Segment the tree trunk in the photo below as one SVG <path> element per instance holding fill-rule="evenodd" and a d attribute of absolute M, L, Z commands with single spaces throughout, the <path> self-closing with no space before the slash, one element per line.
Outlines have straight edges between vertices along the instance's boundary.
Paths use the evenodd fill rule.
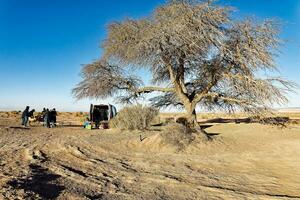
<path fill-rule="evenodd" d="M 186 106 L 186 112 L 187 126 L 191 131 L 195 131 L 198 132 L 201 137 L 206 140 L 207 138 L 208 140 L 208 137 L 206 133 L 202 130 L 201 130 L 200 126 L 197 121 L 197 117 L 195 107 L 192 107 L 191 105 L 187 108 Z"/>
<path fill-rule="evenodd" d="M 187 126 L 192 129 L 198 128 L 196 127 L 200 125 L 197 123 L 197 118 L 195 109 L 193 110 L 187 110 L 186 116 L 187 120 Z"/>

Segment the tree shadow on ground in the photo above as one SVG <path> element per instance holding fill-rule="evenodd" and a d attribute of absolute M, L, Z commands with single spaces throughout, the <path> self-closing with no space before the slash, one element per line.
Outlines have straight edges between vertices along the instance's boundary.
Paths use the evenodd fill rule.
<path fill-rule="evenodd" d="M 284 126 L 288 123 L 295 121 L 295 120 L 290 119 L 289 117 L 271 117 L 259 118 L 255 117 L 253 118 L 247 117 L 249 118 L 237 118 L 227 119 L 221 118 L 209 119 L 205 121 L 199 122 L 199 124 L 214 123 L 235 123 L 237 124 L 242 123 L 247 123 L 245 124 L 252 123 L 257 123 L 275 125 L 279 125 Z"/>
<path fill-rule="evenodd" d="M 61 186 L 54 183 L 57 179 L 61 177 L 60 175 L 54 174 L 53 174 L 48 170 L 38 165 L 32 164 L 30 166 L 31 172 L 31 176 L 24 178 L 17 179 L 13 180 L 8 183 L 11 186 L 15 189 L 24 189 L 26 193 L 33 193 L 37 194 L 43 199 L 56 199 L 65 188 L 64 186 Z"/>

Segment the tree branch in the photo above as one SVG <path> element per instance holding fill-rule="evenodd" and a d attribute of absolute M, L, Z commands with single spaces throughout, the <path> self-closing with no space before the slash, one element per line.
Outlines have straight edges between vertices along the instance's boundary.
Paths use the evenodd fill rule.
<path fill-rule="evenodd" d="M 179 65 L 176 76 L 176 80 L 178 81 L 180 86 L 182 88 L 183 94 L 184 92 L 187 96 L 188 91 L 187 93 L 187 87 L 186 89 L 184 81 L 185 77 L 184 78 L 185 71 L 184 67 L 185 57 L 186 57 L 184 53 L 182 52 L 180 57 L 178 61 L 179 61 Z"/>
<path fill-rule="evenodd" d="M 173 88 L 165 88 L 153 86 L 149 86 L 141 88 L 140 88 L 135 91 L 135 93 L 141 94 L 142 93 L 149 93 L 157 91 L 158 92 L 175 92 L 175 89 Z"/>
<path fill-rule="evenodd" d="M 192 99 L 192 103 L 196 105 L 199 101 L 200 102 L 205 95 L 206 94 L 220 81 L 222 80 L 222 78 L 216 79 L 215 80 L 213 76 L 212 79 L 212 80 L 207 86 L 204 90 L 196 94 L 195 95 L 193 101 Z M 232 63 L 226 70 L 227 71 L 223 72 L 223 79 L 225 75 L 229 74 L 229 73 L 234 66 Z"/>
<path fill-rule="evenodd" d="M 187 94 L 185 93 L 179 81 L 176 77 L 174 73 L 174 71 L 171 64 L 168 59 L 163 57 L 163 61 L 165 64 L 169 72 L 171 82 L 172 82 L 175 87 L 175 91 L 178 95 L 180 99 L 184 102 L 190 101 L 189 100 Z"/>
<path fill-rule="evenodd" d="M 253 102 L 247 101 L 248 100 L 238 99 L 233 97 L 229 97 L 223 96 L 219 94 L 214 92 L 209 92 L 211 93 L 208 93 L 202 96 L 202 98 L 209 97 L 213 98 L 217 98 L 221 100 L 229 102 L 238 104 L 242 104 L 253 105 Z"/>
<path fill-rule="evenodd" d="M 210 83 L 204 90 L 200 92 L 195 95 L 193 100 L 192 101 L 193 104 L 196 104 L 201 101 L 204 96 L 205 98 L 205 96 L 209 91 L 215 84 L 214 83 Z"/>

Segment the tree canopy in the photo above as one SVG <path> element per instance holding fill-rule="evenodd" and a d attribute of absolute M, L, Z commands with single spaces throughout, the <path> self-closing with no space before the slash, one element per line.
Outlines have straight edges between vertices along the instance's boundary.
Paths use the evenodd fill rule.
<path fill-rule="evenodd" d="M 276 21 L 268 19 L 263 21 L 250 18 L 244 19 L 232 19 L 231 8 L 218 5 L 210 2 L 205 2 L 181 0 L 174 0 L 156 8 L 152 15 L 141 19 L 128 19 L 118 22 L 113 22 L 109 25 L 107 38 L 102 42 L 103 54 L 99 60 L 85 66 L 82 71 L 82 80 L 72 91 L 77 98 L 93 97 L 98 98 L 113 96 L 124 101 L 129 101 L 146 93 L 155 92 L 162 92 L 157 96 L 150 99 L 153 105 L 160 107 L 165 106 L 180 106 L 185 108 L 190 124 L 195 124 L 196 116 L 195 109 L 197 105 L 212 109 L 216 108 L 230 111 L 239 110 L 258 114 L 269 109 L 275 103 L 279 104 L 287 102 L 286 93 L 294 87 L 293 83 L 278 77 L 268 77 L 269 72 L 275 73 L 278 69 L 274 60 L 279 53 L 281 42 L 279 35 L 279 25 Z M 152 86 L 144 86 L 143 81 L 130 72 L 138 68 L 148 69 L 152 76 Z"/>

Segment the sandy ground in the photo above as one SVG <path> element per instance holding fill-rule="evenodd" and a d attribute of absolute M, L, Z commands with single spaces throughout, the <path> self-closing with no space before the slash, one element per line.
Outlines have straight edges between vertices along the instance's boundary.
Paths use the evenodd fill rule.
<path fill-rule="evenodd" d="M 0 119 L 0 199 L 300 199 L 300 126 L 292 125 L 285 129 L 259 124 L 218 124 L 206 130 L 210 133 L 218 133 L 215 140 L 206 143 L 194 142 L 184 149 L 180 151 L 173 145 L 165 141 L 161 136 L 163 131 L 159 129 L 145 132 L 122 132 L 115 130 L 84 130 L 80 128 L 70 127 L 48 129 L 38 126 L 24 129 L 14 126 L 15 121 L 6 119 Z M 143 141 L 139 141 L 141 133 Z"/>

